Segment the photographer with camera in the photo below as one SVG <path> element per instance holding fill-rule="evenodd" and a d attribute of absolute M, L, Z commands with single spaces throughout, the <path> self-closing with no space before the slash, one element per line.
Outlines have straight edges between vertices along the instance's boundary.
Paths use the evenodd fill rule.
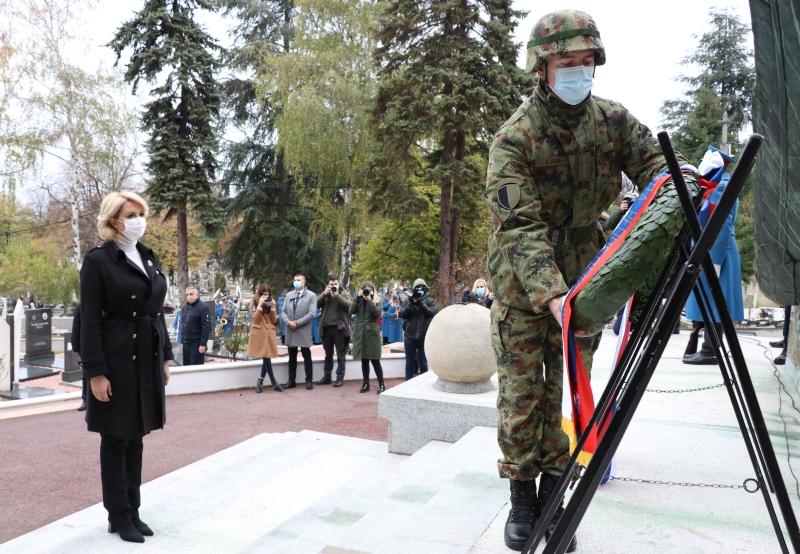
<path fill-rule="evenodd" d="M 344 292 L 337 277 L 329 274 L 327 281 L 327 286 L 323 293 L 317 297 L 317 308 L 321 308 L 320 323 L 323 347 L 325 352 L 324 375 L 316 384 L 323 385 L 332 383 L 333 357 L 334 347 L 336 351 L 337 361 L 336 379 L 333 387 L 342 387 L 346 366 L 346 355 L 350 337 L 350 321 L 349 312 L 352 302 Z"/>
<path fill-rule="evenodd" d="M 249 304 L 249 308 L 252 322 L 247 349 L 247 355 L 256 358 L 262 358 L 261 376 L 257 379 L 256 392 L 261 393 L 263 389 L 263 383 L 265 376 L 269 374 L 271 384 L 275 391 L 279 392 L 283 390 L 274 377 L 271 360 L 278 357 L 276 324 L 278 320 L 277 313 L 277 302 L 272 298 L 270 289 L 267 284 L 263 283 L 259 286 L 255 295 Z"/>
<path fill-rule="evenodd" d="M 361 360 L 362 365 L 363 385 L 359 392 L 364 393 L 370 391 L 369 378 L 369 364 L 371 360 L 378 380 L 378 394 L 384 393 L 385 389 L 382 367 L 380 361 L 382 350 L 381 330 L 378 321 L 382 314 L 381 300 L 376 293 L 374 284 L 366 281 L 357 292 L 357 300 L 350 307 L 349 312 L 356 315 L 353 331 L 353 347 L 352 352 L 354 360 Z"/>
<path fill-rule="evenodd" d="M 429 288 L 424 280 L 420 278 L 414 281 L 412 293 L 408 301 L 404 303 L 399 317 L 406 320 L 404 326 L 404 343 L 406 359 L 406 380 L 413 378 L 414 374 L 415 358 L 419 360 L 420 374 L 427 372 L 428 367 L 424 349 L 424 341 L 430 320 L 437 314 L 437 307 L 435 301 L 428 296 Z"/>

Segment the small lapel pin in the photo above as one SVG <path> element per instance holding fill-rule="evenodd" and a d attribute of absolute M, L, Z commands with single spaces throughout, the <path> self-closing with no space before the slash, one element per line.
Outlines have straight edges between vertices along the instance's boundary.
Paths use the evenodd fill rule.
<path fill-rule="evenodd" d="M 147 261 L 148 266 L 152 267 L 153 265 L 152 261 L 150 260 Z"/>

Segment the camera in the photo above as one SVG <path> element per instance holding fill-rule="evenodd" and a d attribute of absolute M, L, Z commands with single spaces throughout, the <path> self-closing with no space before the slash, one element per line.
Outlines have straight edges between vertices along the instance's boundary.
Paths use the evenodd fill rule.
<path fill-rule="evenodd" d="M 427 287 L 421 287 L 419 288 L 415 288 L 412 294 L 412 298 L 415 299 L 419 299 L 425 296 L 429 290 Z"/>
<path fill-rule="evenodd" d="M 339 285 L 331 285 L 330 288 L 330 292 L 338 292 L 339 290 Z"/>
<path fill-rule="evenodd" d="M 272 304 L 272 299 L 271 295 L 267 295 L 266 299 L 261 301 L 264 303 L 264 311 L 269 312 L 271 311 L 272 307 L 271 302 Z"/>
<path fill-rule="evenodd" d="M 374 294 L 372 290 L 368 288 L 364 288 L 363 290 L 362 288 L 362 293 L 363 297 L 367 297 L 371 298 L 375 295 Z"/>

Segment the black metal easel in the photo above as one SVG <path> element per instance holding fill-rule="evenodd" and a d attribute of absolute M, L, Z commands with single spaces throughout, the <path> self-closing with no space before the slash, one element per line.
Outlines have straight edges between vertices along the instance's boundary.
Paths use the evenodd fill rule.
<path fill-rule="evenodd" d="M 709 252 L 733 207 L 752 168 L 764 137 L 755 134 L 750 137 L 721 198 L 705 229 L 701 229 L 697 216 L 697 207 L 691 198 L 667 133 L 662 131 L 658 137 L 680 199 L 686 222 L 675 243 L 666 266 L 633 332 L 623 355 L 598 403 L 586 430 L 597 428 L 601 422 L 610 422 L 542 554 L 564 554 L 591 502 L 647 388 L 690 294 L 694 292 L 715 351 L 726 388 L 756 475 L 757 488 L 761 490 L 782 553 L 790 553 L 770 493 L 775 495 L 793 551 L 800 554 L 800 531 L 739 342 Z M 589 434 L 585 430 L 568 462 L 567 468 L 560 479 L 523 550 L 523 554 L 534 551 L 541 541 L 547 527 L 563 498 L 577 467 L 577 459 Z M 731 352 L 726 351 L 714 325 L 707 292 L 698 279 L 702 267 Z"/>

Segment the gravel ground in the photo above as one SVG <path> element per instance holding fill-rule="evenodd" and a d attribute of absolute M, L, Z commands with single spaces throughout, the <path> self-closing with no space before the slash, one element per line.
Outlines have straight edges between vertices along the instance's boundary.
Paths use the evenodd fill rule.
<path fill-rule="evenodd" d="M 278 393 L 268 388 L 261 394 L 255 394 L 253 389 L 167 397 L 167 423 L 165 429 L 151 433 L 144 441 L 143 482 L 149 481 L 262 433 L 311 430 L 382 441 L 388 439 L 388 423 L 378 418 L 377 382 L 373 380 L 371 393 L 359 394 L 360 381 L 345 381 L 344 387 L 316 386 L 313 392 L 300 388 Z M 101 501 L 99 458 L 99 435 L 87 432 L 82 413 L 70 411 L 0 421 L 0 499 L 0 544 Z M 400 383 L 400 378 L 386 381 L 387 389 Z"/>

